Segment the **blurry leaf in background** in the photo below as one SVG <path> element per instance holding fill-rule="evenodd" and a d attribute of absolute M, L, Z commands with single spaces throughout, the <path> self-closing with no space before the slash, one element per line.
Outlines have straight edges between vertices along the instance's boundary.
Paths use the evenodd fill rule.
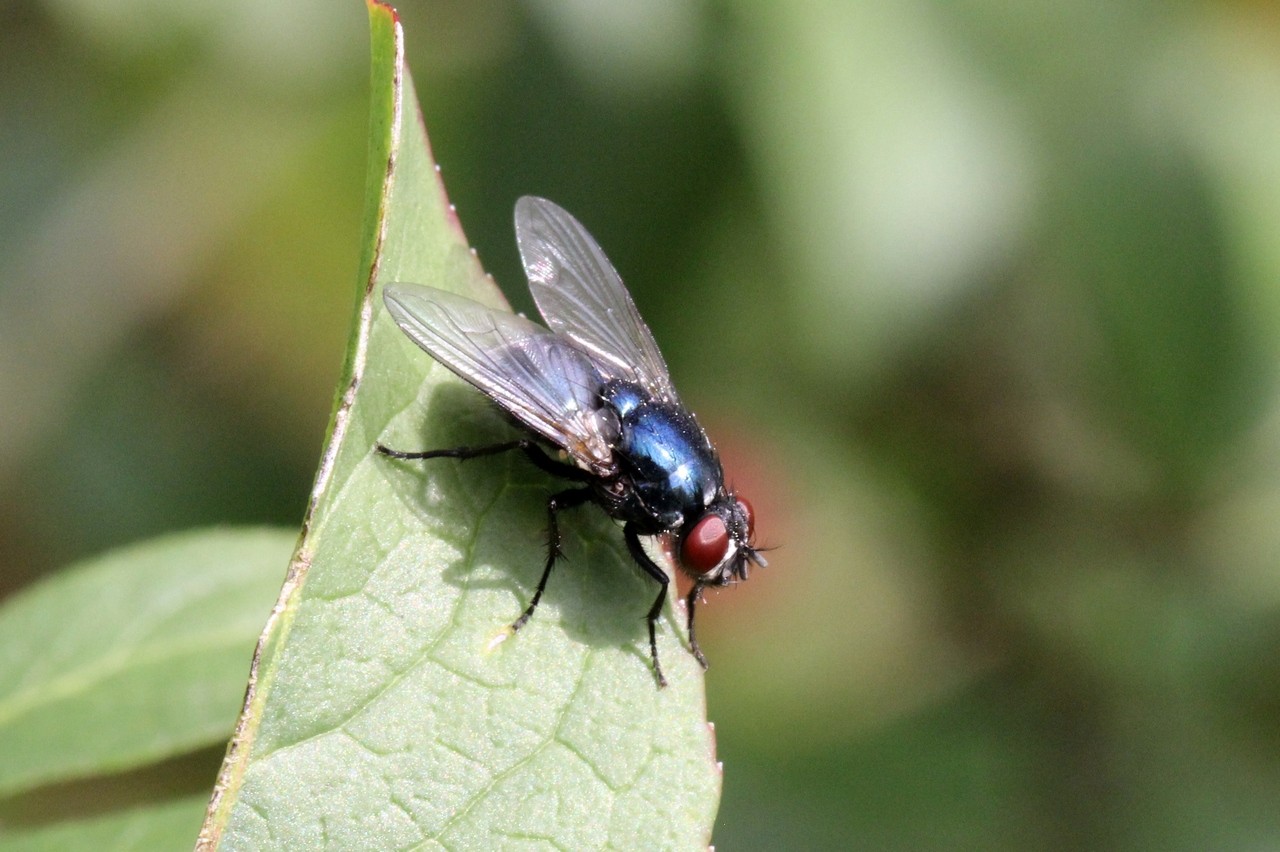
<path fill-rule="evenodd" d="M 219 741 L 230 731 L 254 642 L 281 582 L 296 533 L 270 530 L 237 531 L 227 530 L 176 535 L 115 552 L 64 571 L 8 600 L 0 612 L 0 647 L 5 648 L 0 673 L 0 796 L 52 782 L 122 770 Z"/>
<path fill-rule="evenodd" d="M 0 833 L 0 852 L 43 852 L 47 850 L 175 850 L 188 848 L 207 805 L 207 796 L 195 795 L 149 803 L 132 808 L 10 832 Z"/>
<path fill-rule="evenodd" d="M 90 837 L 132 837 L 176 822 L 190 844 L 205 807 L 179 802 L 159 804 L 190 790 L 178 784 L 186 767 L 171 765 L 167 784 L 158 784 L 140 769 L 223 742 L 234 724 L 255 642 L 275 598 L 297 536 L 295 531 L 220 529 L 174 535 L 113 552 L 65 570 L 3 602 L 0 613 L 0 849 L 25 848 L 24 842 L 91 848 Z M 133 806 L 142 809 L 136 819 L 128 813 Z M 213 766 L 205 768 L 205 786 Z"/>

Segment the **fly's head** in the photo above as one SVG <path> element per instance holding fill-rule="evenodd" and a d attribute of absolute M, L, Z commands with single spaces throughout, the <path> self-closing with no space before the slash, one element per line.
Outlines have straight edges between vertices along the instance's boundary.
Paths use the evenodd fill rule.
<path fill-rule="evenodd" d="M 698 582 L 707 586 L 721 586 L 747 579 L 749 563 L 762 567 L 768 563 L 751 542 L 754 533 L 751 503 L 730 492 L 721 494 L 680 536 L 678 552 L 680 566 Z"/>

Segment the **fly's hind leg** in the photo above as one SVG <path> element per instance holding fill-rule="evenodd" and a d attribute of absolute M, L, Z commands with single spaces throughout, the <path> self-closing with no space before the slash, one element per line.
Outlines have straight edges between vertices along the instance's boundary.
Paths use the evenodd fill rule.
<path fill-rule="evenodd" d="M 380 443 L 375 443 L 375 450 L 382 455 L 401 460 L 417 460 L 439 458 L 453 458 L 463 461 L 474 458 L 497 454 L 520 449 L 532 463 L 540 469 L 554 476 L 575 481 L 584 482 L 591 480 L 590 474 L 576 466 L 553 459 L 535 440 L 525 438 L 477 447 L 460 447 L 421 451 L 404 451 L 392 449 Z"/>

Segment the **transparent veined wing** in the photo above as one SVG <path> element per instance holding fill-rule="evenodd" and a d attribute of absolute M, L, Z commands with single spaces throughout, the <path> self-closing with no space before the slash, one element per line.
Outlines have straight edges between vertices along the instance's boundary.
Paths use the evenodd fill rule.
<path fill-rule="evenodd" d="M 539 325 L 513 313 L 491 309 L 471 299 L 422 285 L 398 283 L 386 286 L 383 298 L 393 319 L 406 335 L 444 366 L 486 394 L 533 431 L 564 450 L 584 467 L 603 476 L 613 471 L 612 451 L 600 422 L 598 395 L 601 380 L 589 357 L 564 338 Z"/>
<path fill-rule="evenodd" d="M 621 279 L 596 241 L 577 220 L 556 204 L 541 198 L 526 196 L 519 199 L 514 207 L 517 241 L 533 297 L 543 318 L 554 332 L 567 336 L 592 355 L 609 375 L 636 382 L 658 398 L 675 403 L 677 397 L 663 357 Z"/>

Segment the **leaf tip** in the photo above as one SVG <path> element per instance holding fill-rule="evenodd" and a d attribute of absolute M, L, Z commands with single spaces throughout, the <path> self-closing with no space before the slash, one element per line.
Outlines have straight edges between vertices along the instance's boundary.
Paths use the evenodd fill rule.
<path fill-rule="evenodd" d="M 366 0 L 369 11 L 371 15 L 376 12 L 389 15 L 393 23 L 398 25 L 400 22 L 398 11 L 395 7 L 385 0 Z"/>

